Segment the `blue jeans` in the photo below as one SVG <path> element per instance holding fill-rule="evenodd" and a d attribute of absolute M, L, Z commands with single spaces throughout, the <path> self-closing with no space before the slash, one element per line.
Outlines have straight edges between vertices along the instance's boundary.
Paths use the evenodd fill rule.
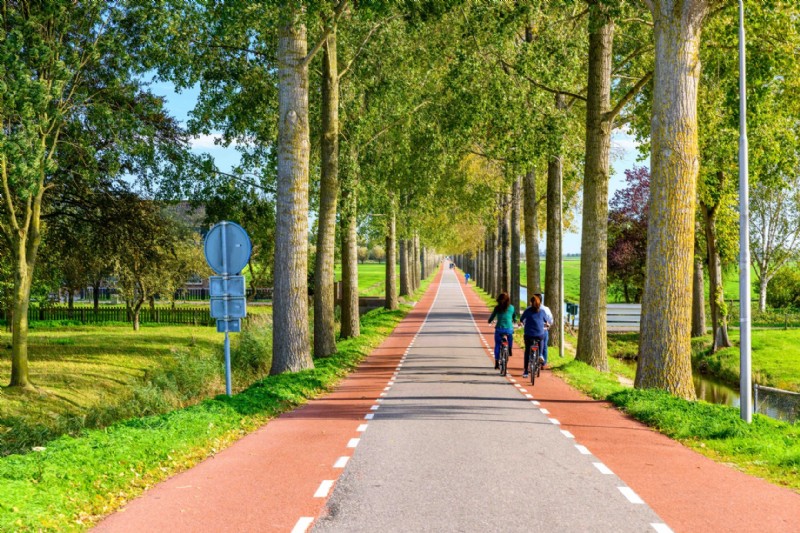
<path fill-rule="evenodd" d="M 546 365 L 548 358 L 548 349 L 549 331 L 545 328 L 544 335 L 542 341 L 542 356 Z"/>
<path fill-rule="evenodd" d="M 494 338 L 495 342 L 494 353 L 495 360 L 498 361 L 500 348 L 502 341 L 502 335 L 506 334 L 508 337 L 509 355 L 511 355 L 511 351 L 513 344 L 513 329 L 496 328 L 495 331 Z"/>

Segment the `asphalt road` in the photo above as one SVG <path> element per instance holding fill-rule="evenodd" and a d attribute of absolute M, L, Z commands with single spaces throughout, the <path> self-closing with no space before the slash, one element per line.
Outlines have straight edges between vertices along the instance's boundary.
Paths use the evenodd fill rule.
<path fill-rule="evenodd" d="M 318 532 L 393 531 L 577 531 L 586 532 L 669 531 L 661 519 L 618 478 L 571 438 L 535 401 L 535 390 L 518 376 L 500 377 L 494 368 L 483 339 L 477 331 L 458 280 L 452 271 L 447 270 L 427 319 L 370 419 L 366 420 L 361 439 L 313 530 Z M 514 357 L 521 357 L 521 351 L 515 350 Z"/>

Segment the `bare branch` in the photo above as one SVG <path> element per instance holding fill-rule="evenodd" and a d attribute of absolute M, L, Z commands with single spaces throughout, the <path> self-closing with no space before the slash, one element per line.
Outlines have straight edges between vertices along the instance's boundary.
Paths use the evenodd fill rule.
<path fill-rule="evenodd" d="M 620 100 L 612 110 L 605 114 L 605 119 L 608 121 L 613 121 L 614 119 L 629 102 L 637 95 L 644 85 L 648 83 L 653 75 L 653 71 L 649 72 L 636 83 Z"/>
<path fill-rule="evenodd" d="M 349 0 L 341 0 L 334 10 L 333 17 L 326 26 L 321 37 L 304 59 L 301 64 L 302 67 L 307 67 L 327 40 L 328 37 L 335 27 L 346 8 Z"/>
<path fill-rule="evenodd" d="M 586 101 L 586 97 L 572 92 L 556 88 L 552 88 L 540 83 L 529 77 L 514 65 L 507 62 L 500 57 L 499 60 L 504 67 L 512 69 L 534 86 L 547 92 L 554 94 L 560 94 L 571 97 L 575 99 Z"/>

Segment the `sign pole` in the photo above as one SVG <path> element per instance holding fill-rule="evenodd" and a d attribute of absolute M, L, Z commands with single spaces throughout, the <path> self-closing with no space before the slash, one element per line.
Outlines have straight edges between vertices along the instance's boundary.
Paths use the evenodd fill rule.
<path fill-rule="evenodd" d="M 222 250 L 221 256 L 222 264 L 223 289 L 225 296 L 223 303 L 225 328 L 224 350 L 225 364 L 226 394 L 230 397 L 232 393 L 230 359 L 229 322 L 228 295 L 228 277 L 229 275 L 227 261 L 227 244 L 226 240 L 227 226 L 227 222 L 223 221 L 221 233 L 220 237 Z"/>

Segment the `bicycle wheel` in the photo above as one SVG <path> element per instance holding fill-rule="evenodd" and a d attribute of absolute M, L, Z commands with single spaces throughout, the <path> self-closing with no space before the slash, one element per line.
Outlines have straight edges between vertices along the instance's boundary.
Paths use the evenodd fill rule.
<path fill-rule="evenodd" d="M 506 347 L 501 348 L 499 360 L 500 366 L 500 375 L 505 376 L 507 372 L 508 354 L 508 348 Z"/>
<path fill-rule="evenodd" d="M 538 368 L 538 350 L 532 350 L 529 359 L 529 369 L 528 369 L 530 380 L 532 387 L 535 383 L 535 379 L 537 374 Z"/>

